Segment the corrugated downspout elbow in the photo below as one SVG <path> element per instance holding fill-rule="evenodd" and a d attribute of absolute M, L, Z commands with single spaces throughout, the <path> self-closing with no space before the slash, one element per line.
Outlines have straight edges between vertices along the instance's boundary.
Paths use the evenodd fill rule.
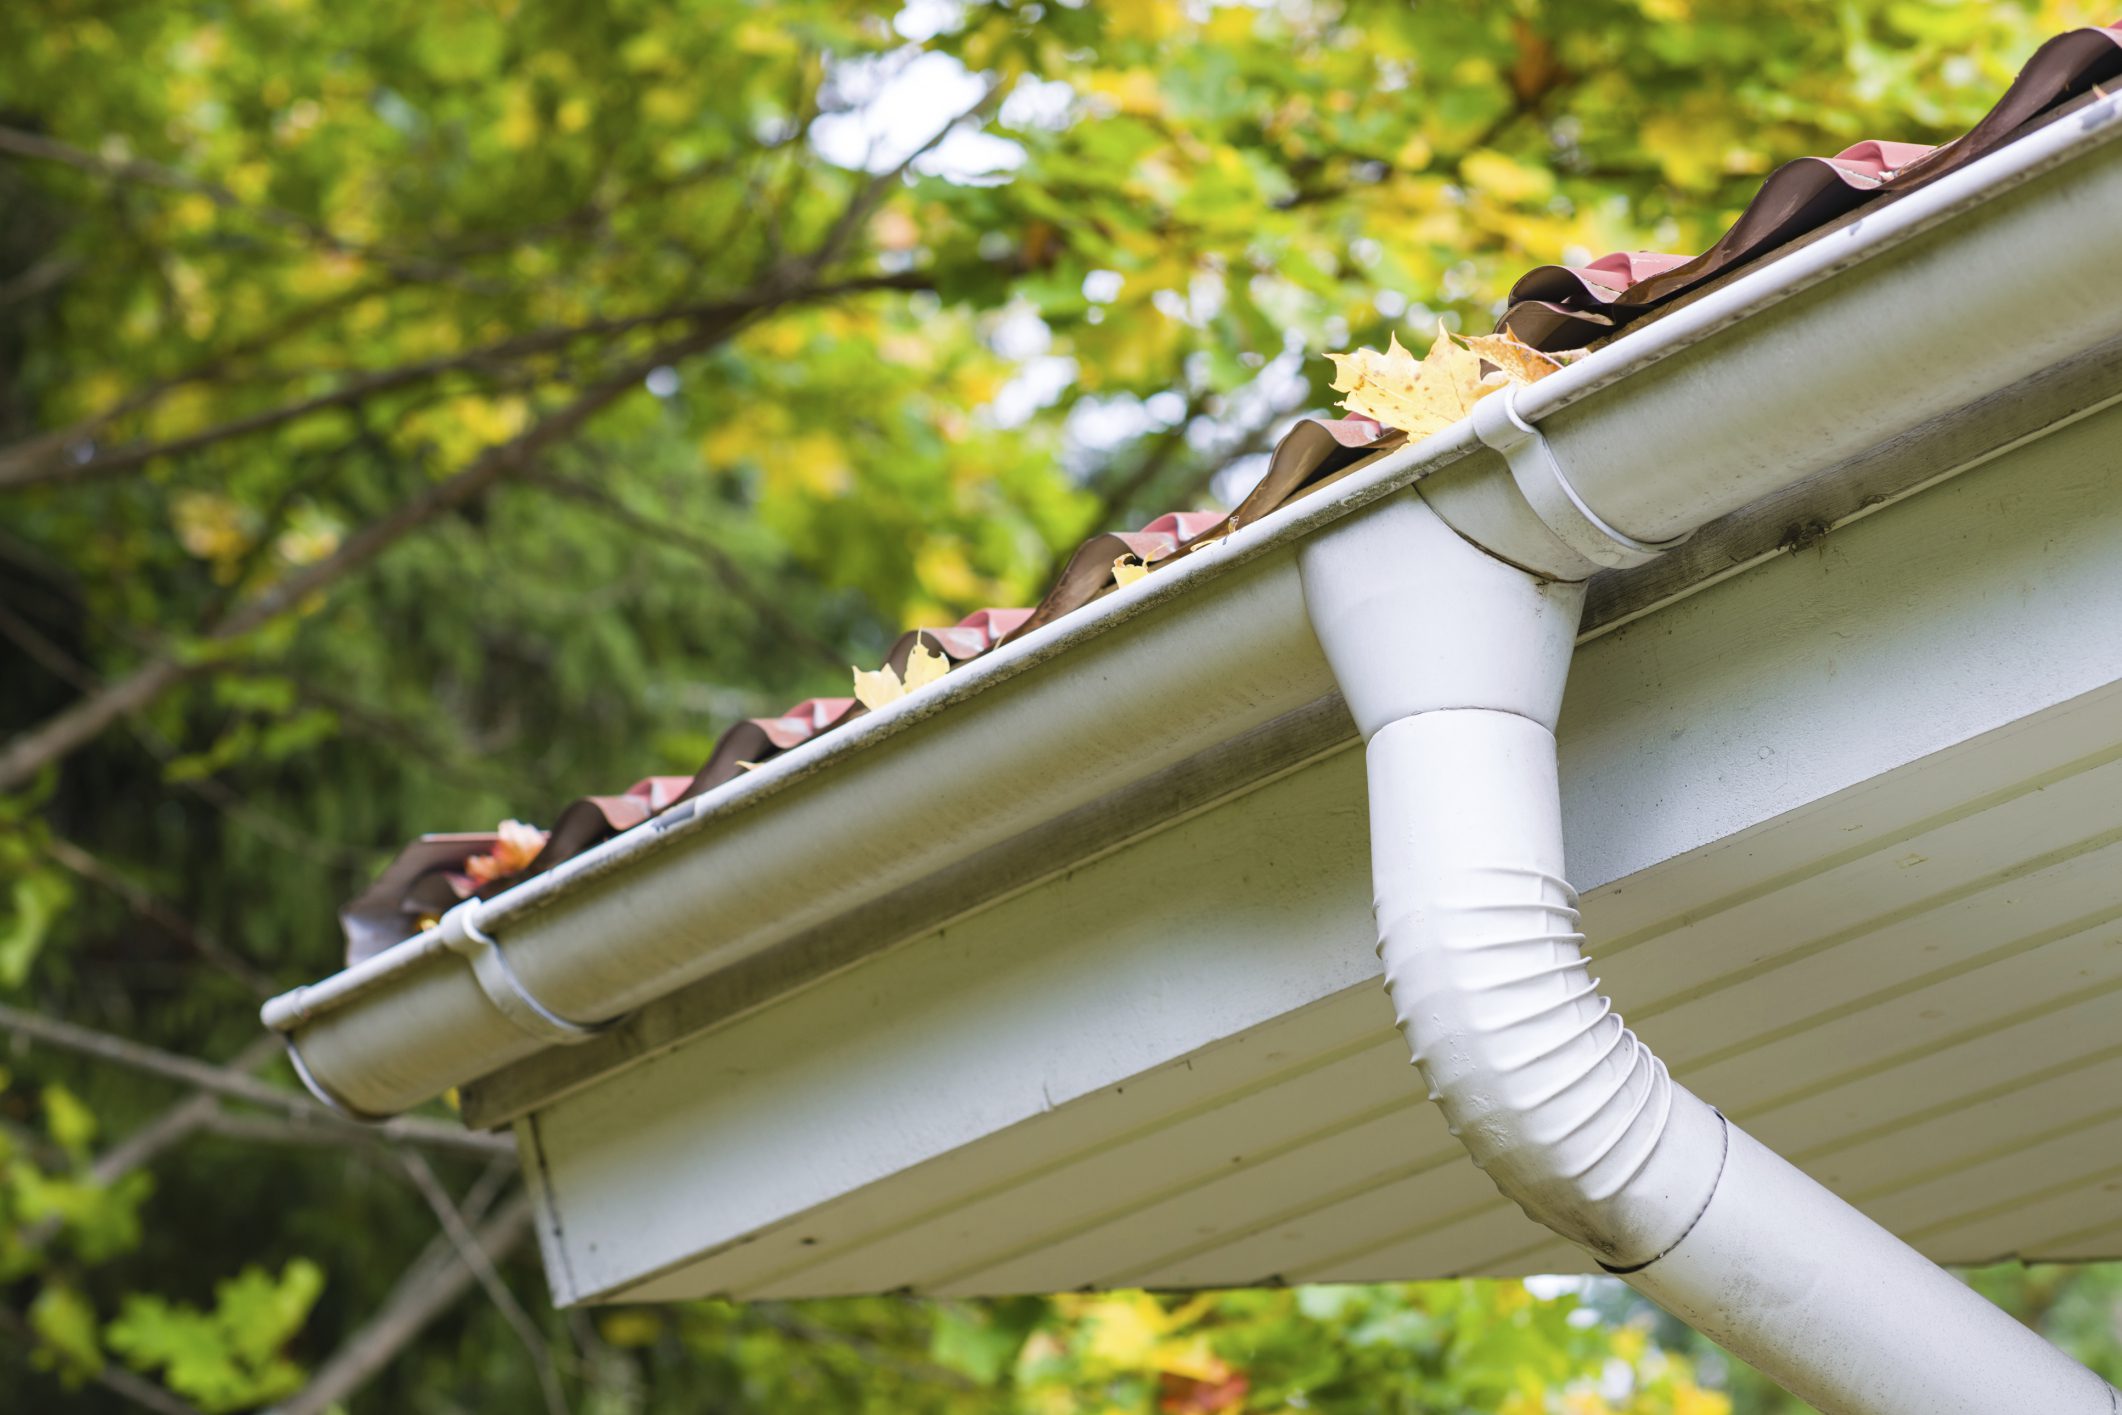
<path fill-rule="evenodd" d="M 1588 970 L 1563 857 L 1554 731 L 1582 599 L 1582 584 L 1544 578 L 1499 560 L 1457 535 L 1412 490 L 1307 542 L 1299 554 L 1309 614 L 1367 744 L 1375 905 L 1386 986 L 1417 1066 L 1453 1131 L 1506 1197 L 1674 1313 L 1830 1415 L 2113 1415 L 2114 1390 L 1745 1134 L 1679 1084 L 1625 1024 Z"/>

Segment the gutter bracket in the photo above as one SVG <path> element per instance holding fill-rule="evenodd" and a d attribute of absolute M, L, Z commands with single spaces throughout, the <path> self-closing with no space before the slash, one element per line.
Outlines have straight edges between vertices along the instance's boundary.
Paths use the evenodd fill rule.
<path fill-rule="evenodd" d="M 1471 419 L 1479 441 L 1503 455 L 1518 490 L 1537 516 L 1569 549 L 1595 565 L 1616 570 L 1645 564 L 1688 539 L 1687 534 L 1659 543 L 1641 542 L 1603 520 L 1583 499 L 1565 475 L 1553 447 L 1535 424 L 1525 419 L 1516 408 L 1517 385 L 1474 403 Z"/>
<path fill-rule="evenodd" d="M 519 1030 L 549 1045 L 574 1045 L 586 1042 L 615 1025 L 622 1017 L 587 1024 L 564 1017 L 547 1007 L 526 987 L 497 943 L 477 922 L 482 901 L 469 898 L 448 911 L 437 926 L 445 947 L 468 960 L 477 984 L 493 1006 Z"/>

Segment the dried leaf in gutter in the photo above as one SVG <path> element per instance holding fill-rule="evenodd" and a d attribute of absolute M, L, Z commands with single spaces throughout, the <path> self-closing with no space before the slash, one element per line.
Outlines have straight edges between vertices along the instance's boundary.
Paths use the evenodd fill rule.
<path fill-rule="evenodd" d="M 1465 417 L 1476 401 L 1501 387 L 1537 381 L 1562 367 L 1559 361 L 1507 335 L 1453 336 L 1441 325 L 1428 355 L 1418 360 L 1392 337 L 1385 353 L 1363 348 L 1348 354 L 1328 354 L 1338 369 L 1333 388 L 1348 395 L 1342 407 L 1420 439 Z"/>
<path fill-rule="evenodd" d="M 544 848 L 549 834 L 545 830 L 515 820 L 505 820 L 498 826 L 496 846 L 491 854 L 475 854 L 466 859 L 462 872 L 475 883 L 481 885 L 519 873 L 529 865 Z"/>
<path fill-rule="evenodd" d="M 1130 553 L 1116 558 L 1112 565 L 1112 574 L 1116 586 L 1124 587 L 1141 579 L 1148 574 L 1148 567 L 1140 557 Z"/>
<path fill-rule="evenodd" d="M 1392 337 L 1384 354 L 1370 349 L 1330 355 L 1338 374 L 1331 387 L 1348 395 L 1341 406 L 1419 439 L 1461 420 L 1491 387 L 1484 383 L 1480 358 L 1456 340 L 1441 324 L 1428 355 L 1418 360 Z"/>
<path fill-rule="evenodd" d="M 853 669 L 854 695 L 866 709 L 877 710 L 915 690 L 941 678 L 949 671 L 949 661 L 945 656 L 932 650 L 924 643 L 916 643 L 908 657 L 904 680 L 889 664 L 873 671 Z"/>
<path fill-rule="evenodd" d="M 1556 371 L 1563 365 L 1557 359 L 1527 345 L 1507 333 L 1468 336 L 1465 341 L 1473 353 L 1502 372 L 1511 384 L 1530 384 Z"/>
<path fill-rule="evenodd" d="M 930 648 L 924 643 L 917 642 L 909 655 L 905 677 L 905 691 L 911 692 L 938 680 L 947 674 L 950 666 L 949 661 L 944 655 Z"/>

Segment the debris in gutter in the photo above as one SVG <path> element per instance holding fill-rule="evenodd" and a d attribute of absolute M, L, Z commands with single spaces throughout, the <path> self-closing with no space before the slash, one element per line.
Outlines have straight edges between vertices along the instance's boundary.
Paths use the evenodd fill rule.
<path fill-rule="evenodd" d="M 853 669 L 854 696 L 864 708 L 875 711 L 944 676 L 949 671 L 950 661 L 944 654 L 934 651 L 924 643 L 915 643 L 907 659 L 904 677 L 888 662 L 875 671 Z"/>
<path fill-rule="evenodd" d="M 1505 334 L 1459 339 L 1440 323 L 1428 354 L 1419 361 L 1391 336 L 1385 353 L 1366 348 L 1327 355 L 1338 371 L 1332 389 L 1348 395 L 1342 406 L 1351 412 L 1420 439 L 1466 418 L 1475 402 L 1503 387 L 1530 383 L 1559 369 L 1560 363 Z"/>
<path fill-rule="evenodd" d="M 1771 174 L 1733 226 L 1702 254 L 1616 253 L 1577 267 L 1542 266 L 1518 280 L 1493 335 L 1455 336 L 1442 329 L 1421 360 L 1391 339 L 1387 350 L 1331 354 L 1350 418 L 1300 420 L 1274 449 L 1267 472 L 1233 511 L 1172 512 L 1135 531 L 1107 533 L 1083 542 L 1037 606 L 978 610 L 953 625 L 909 629 L 876 671 L 855 670 L 855 697 L 807 699 L 777 717 L 746 719 L 728 729 L 695 775 L 646 778 L 618 796 L 581 797 L 559 810 L 550 834 L 510 821 L 494 834 L 424 835 L 405 847 L 373 884 L 340 911 L 351 964 L 421 930 L 462 897 L 493 895 L 731 780 L 914 689 L 1235 532 L 1403 444 L 1447 427 L 1498 388 L 1538 381 L 1596 344 L 1623 337 L 1752 265 L 1823 235 L 1837 224 L 1938 178 L 2089 101 L 2122 77 L 2122 24 L 2070 30 L 2041 47 L 1992 109 L 1970 132 L 1938 149 L 1892 142 L 1861 142 L 1830 158 L 1799 158 Z M 1828 526 L 1792 526 L 1784 547 L 1797 551 L 1820 541 Z"/>

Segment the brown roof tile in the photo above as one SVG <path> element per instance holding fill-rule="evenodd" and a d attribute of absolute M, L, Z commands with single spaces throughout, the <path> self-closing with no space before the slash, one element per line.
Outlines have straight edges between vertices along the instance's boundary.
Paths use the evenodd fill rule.
<path fill-rule="evenodd" d="M 1617 336 L 1632 324 L 1707 283 L 1792 244 L 1859 210 L 1927 185 L 2052 118 L 2122 75 L 2122 24 L 2071 31 L 2042 45 L 1997 104 L 1969 133 L 1941 147 L 1882 141 L 1860 142 L 1831 157 L 1805 157 L 1785 164 L 1769 176 L 1736 222 L 1706 252 L 1690 257 L 1651 253 L 1619 253 L 1577 267 L 1541 266 L 1517 281 L 1498 327 L 1535 347 L 1554 353 Z"/>

